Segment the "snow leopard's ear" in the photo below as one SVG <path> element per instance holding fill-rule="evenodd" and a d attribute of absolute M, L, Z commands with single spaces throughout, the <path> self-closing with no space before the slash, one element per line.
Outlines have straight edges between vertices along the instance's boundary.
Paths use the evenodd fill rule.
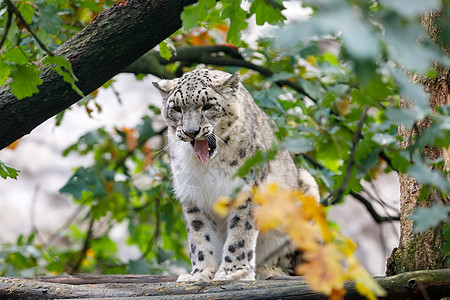
<path fill-rule="evenodd" d="M 164 98 L 165 97 L 169 94 L 171 90 L 175 88 L 176 84 L 178 83 L 178 79 L 174 79 L 172 80 L 161 80 L 158 82 L 152 82 L 153 86 L 158 89 L 158 90 Z"/>
<path fill-rule="evenodd" d="M 235 73 L 229 77 L 221 84 L 216 87 L 221 91 L 221 93 L 224 95 L 230 95 L 234 93 L 238 90 L 240 79 L 240 77 L 238 73 Z"/>

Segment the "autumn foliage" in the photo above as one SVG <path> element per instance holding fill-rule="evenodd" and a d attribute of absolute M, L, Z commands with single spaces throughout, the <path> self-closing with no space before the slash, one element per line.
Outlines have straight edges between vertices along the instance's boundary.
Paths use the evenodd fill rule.
<path fill-rule="evenodd" d="M 265 232 L 269 230 L 279 230 L 287 234 L 295 246 L 303 252 L 303 258 L 304 262 L 297 266 L 296 271 L 298 275 L 303 275 L 312 290 L 326 294 L 331 299 L 342 299 L 345 294 L 344 283 L 348 281 L 354 281 L 358 292 L 370 299 L 374 299 L 378 296 L 386 296 L 385 292 L 362 266 L 355 255 L 356 244 L 350 239 L 340 234 L 326 219 L 326 208 L 315 200 L 312 196 L 303 194 L 300 190 L 283 189 L 274 182 L 263 187 L 257 188 L 250 192 L 240 194 L 236 199 L 222 198 L 218 201 L 215 208 L 218 214 L 224 216 L 232 209 L 237 208 L 248 197 L 248 193 L 252 193 L 252 199 L 259 207 L 253 212 L 257 225 L 261 232 Z"/>

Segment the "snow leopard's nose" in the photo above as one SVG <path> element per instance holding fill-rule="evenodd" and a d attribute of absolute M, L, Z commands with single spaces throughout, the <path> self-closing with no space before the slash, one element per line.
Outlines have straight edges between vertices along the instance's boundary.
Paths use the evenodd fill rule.
<path fill-rule="evenodd" d="M 183 133 L 187 136 L 193 139 L 200 133 L 200 129 L 196 130 L 188 129 L 190 130 L 184 130 L 183 128 Z"/>

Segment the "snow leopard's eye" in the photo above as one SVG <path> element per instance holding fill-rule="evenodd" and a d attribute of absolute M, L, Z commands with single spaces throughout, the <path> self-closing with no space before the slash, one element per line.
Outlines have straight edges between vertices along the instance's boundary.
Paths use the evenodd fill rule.
<path fill-rule="evenodd" d="M 177 112 L 181 113 L 182 112 L 180 107 L 178 106 L 174 106 L 171 108 Z"/>
<path fill-rule="evenodd" d="M 213 104 L 205 104 L 202 109 L 204 111 L 211 109 L 213 106 Z"/>

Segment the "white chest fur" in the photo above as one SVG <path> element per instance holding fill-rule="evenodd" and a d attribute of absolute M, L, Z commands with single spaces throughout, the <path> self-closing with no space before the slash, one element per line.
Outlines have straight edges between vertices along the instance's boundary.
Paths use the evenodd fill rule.
<path fill-rule="evenodd" d="M 195 204 L 206 211 L 212 211 L 215 202 L 222 196 L 230 196 L 237 187 L 244 184 L 243 180 L 238 178 L 232 178 L 234 171 L 227 165 L 220 161 L 219 155 L 203 163 L 197 158 L 190 143 L 177 140 L 171 148 L 173 179 L 176 196 L 181 202 L 191 202 Z"/>

